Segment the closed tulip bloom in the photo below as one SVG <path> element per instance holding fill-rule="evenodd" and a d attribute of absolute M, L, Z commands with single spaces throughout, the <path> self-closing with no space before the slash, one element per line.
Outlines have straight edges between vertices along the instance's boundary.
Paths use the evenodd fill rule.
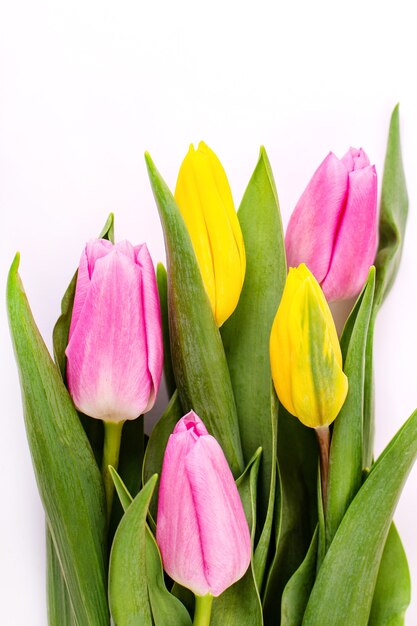
<path fill-rule="evenodd" d="M 159 490 L 156 538 L 161 552 L 164 568 L 171 578 L 200 596 L 217 596 L 243 576 L 249 565 L 251 557 L 251 539 L 242 504 L 233 477 L 222 450 L 215 438 L 209 435 L 201 419 L 192 410 L 177 423 L 168 441 L 164 457 Z"/>
<path fill-rule="evenodd" d="M 290 268 L 281 302 L 274 320 L 270 340 L 270 353 L 273 382 L 278 396 L 285 408 L 307 426 L 317 428 L 328 426 L 337 416 L 346 398 L 348 387 L 348 380 L 342 370 L 342 355 L 332 315 L 322 290 L 312 274 L 305 265 L 301 264 L 298 268 Z"/>
<path fill-rule="evenodd" d="M 127 240 L 114 245 L 106 240 L 92 240 L 86 246 L 80 261 L 68 345 L 66 349 L 68 386 L 76 408 L 89 416 L 109 422 L 121 422 L 132 419 L 149 410 L 154 404 L 162 373 L 163 353 L 160 308 L 154 268 L 146 245 L 132 246 Z"/>
<path fill-rule="evenodd" d="M 369 159 L 363 150 L 351 148 L 342 159 L 338 159 L 333 153 L 329 154 L 316 171 L 300 199 L 291 217 L 285 237 L 288 265 L 294 267 L 303 262 L 307 264 L 321 286 L 328 301 L 342 300 L 356 296 L 362 288 L 366 280 L 369 268 L 373 263 L 377 248 L 377 179 L 375 167 L 370 165 Z"/>
<path fill-rule="evenodd" d="M 243 239 L 230 188 L 225 172 L 219 160 L 212 150 L 201 141 L 197 150 L 191 145 L 188 153 L 184 159 L 179 172 L 175 193 L 175 198 L 190 235 L 206 291 L 218 326 L 221 326 L 237 306 L 244 280 L 246 265 L 246 260 Z"/>

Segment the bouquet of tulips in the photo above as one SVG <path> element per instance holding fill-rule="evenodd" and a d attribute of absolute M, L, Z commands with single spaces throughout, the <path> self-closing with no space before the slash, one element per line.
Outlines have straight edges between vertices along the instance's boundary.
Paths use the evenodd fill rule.
<path fill-rule="evenodd" d="M 401 255 L 408 205 L 401 155 L 398 107 L 391 118 L 379 213 L 376 173 L 364 151 L 351 148 L 341 160 L 331 152 L 316 171 L 295 208 L 284 239 L 276 190 L 266 151 L 262 150 L 237 214 L 224 168 L 205 143 L 190 149 L 181 166 L 174 196 L 147 154 L 146 162 L 165 237 L 167 266 L 158 265 L 156 272 L 145 244 L 115 243 L 112 214 L 98 238 L 87 242 L 77 270 L 62 300 L 62 312 L 53 331 L 54 361 L 36 328 L 18 273 L 19 257 L 15 258 L 9 274 L 7 297 L 10 325 L 20 377 L 28 440 L 46 517 L 49 626 L 109 626 L 111 619 L 116 626 L 262 626 L 377 626 L 402 624 L 411 593 L 407 560 L 392 518 L 401 489 L 417 454 L 417 412 L 411 416 L 377 460 L 372 457 L 374 428 L 372 352 L 375 317 L 395 278 Z M 170 400 L 149 436 L 144 433 L 143 415 L 154 406 L 163 371 Z M 356 301 L 338 338 L 329 303 L 355 297 Z"/>

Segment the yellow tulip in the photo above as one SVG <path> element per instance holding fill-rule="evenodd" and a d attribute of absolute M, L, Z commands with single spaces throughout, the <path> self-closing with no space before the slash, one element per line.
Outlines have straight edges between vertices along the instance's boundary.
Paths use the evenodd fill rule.
<path fill-rule="evenodd" d="M 306 426 L 317 428 L 330 425 L 337 416 L 346 398 L 348 387 L 348 380 L 342 370 L 342 355 L 333 319 L 322 290 L 313 275 L 303 263 L 297 268 L 290 268 L 281 302 L 272 327 L 270 342 L 270 352 L 272 375 L 277 394 L 282 404 Z"/>
<path fill-rule="evenodd" d="M 188 229 L 205 287 L 217 325 L 221 326 L 236 308 L 244 281 L 246 262 L 243 238 L 235 209 L 229 184 L 224 170 L 219 160 L 212 150 L 201 141 L 196 151 L 192 145 L 183 161 L 179 173 L 175 193 L 175 198 Z"/>

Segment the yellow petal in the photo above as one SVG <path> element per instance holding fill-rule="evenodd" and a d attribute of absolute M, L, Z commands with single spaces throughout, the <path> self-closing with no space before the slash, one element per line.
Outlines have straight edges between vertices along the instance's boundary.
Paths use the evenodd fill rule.
<path fill-rule="evenodd" d="M 288 276 L 281 303 L 272 327 L 270 346 L 272 375 L 277 394 L 282 404 L 306 425 L 314 428 L 330 424 L 336 417 L 345 400 L 349 383 L 342 369 L 342 357 L 332 316 L 320 286 L 306 266 L 302 264 L 297 269 L 291 268 Z"/>
<path fill-rule="evenodd" d="M 234 207 L 232 196 L 225 172 L 218 158 L 202 141 L 196 151 L 192 146 L 181 167 L 175 193 L 175 198 L 186 223 L 194 248 L 196 256 L 217 324 L 221 326 L 234 310 L 238 302 L 243 284 L 246 264 L 242 233 Z"/>

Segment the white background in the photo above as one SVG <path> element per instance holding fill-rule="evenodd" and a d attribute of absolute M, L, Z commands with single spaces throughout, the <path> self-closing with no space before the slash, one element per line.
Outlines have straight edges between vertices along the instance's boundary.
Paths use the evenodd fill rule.
<path fill-rule="evenodd" d="M 0 19 L 0 121 L 1 293 L 8 267 L 16 250 L 21 250 L 21 273 L 37 323 L 48 344 L 63 292 L 77 264 L 84 241 L 98 233 L 110 210 L 116 213 L 116 236 L 137 243 L 146 240 L 155 261 L 164 258 L 163 241 L 142 157 L 147 148 L 171 187 L 189 143 L 203 139 L 218 153 L 228 174 L 236 203 L 240 200 L 263 143 L 266 147 L 275 173 L 284 224 L 315 168 L 331 149 L 341 157 L 350 145 L 364 147 L 381 177 L 389 116 L 398 99 L 401 103 L 403 151 L 410 196 L 410 213 L 403 260 L 397 282 L 377 321 L 375 356 L 376 367 L 377 453 L 417 405 L 416 349 L 417 259 L 417 115 L 415 20 L 408 1 L 382 2 L 358 0 L 342 3 L 331 0 L 272 2 L 183 1 L 169 2 L 64 0 L 2 0 Z M 18 382 L 3 303 L 1 307 L 1 424 L 0 607 L 2 624 L 41 626 L 46 625 L 43 515 L 35 484 L 24 430 Z M 395 515 L 408 554 L 415 593 L 406 624 L 417 624 L 417 468 L 413 469 Z"/>

